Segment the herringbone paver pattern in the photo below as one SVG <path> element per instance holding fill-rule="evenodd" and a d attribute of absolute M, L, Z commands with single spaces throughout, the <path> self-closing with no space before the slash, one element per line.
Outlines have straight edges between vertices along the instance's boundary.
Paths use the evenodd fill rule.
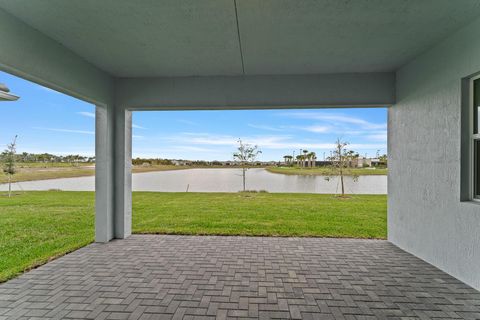
<path fill-rule="evenodd" d="M 29 272 L 0 286 L 0 319 L 266 319 L 480 319 L 480 293 L 432 266 L 384 241 L 344 239 L 175 236 L 135 235 L 126 240 L 114 241 L 107 244 L 93 244 Z"/>

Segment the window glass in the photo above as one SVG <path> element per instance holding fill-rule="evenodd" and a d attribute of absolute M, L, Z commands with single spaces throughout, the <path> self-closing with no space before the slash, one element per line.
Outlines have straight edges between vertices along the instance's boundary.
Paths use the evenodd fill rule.
<path fill-rule="evenodd" d="M 480 79 L 478 79 L 474 81 L 474 101 L 473 105 L 474 109 L 474 134 L 478 134 L 479 133 L 480 115 Z"/>
<path fill-rule="evenodd" d="M 473 158 L 474 164 L 474 197 L 476 198 L 480 198 L 480 140 L 475 140 L 474 143 L 474 160 Z"/>

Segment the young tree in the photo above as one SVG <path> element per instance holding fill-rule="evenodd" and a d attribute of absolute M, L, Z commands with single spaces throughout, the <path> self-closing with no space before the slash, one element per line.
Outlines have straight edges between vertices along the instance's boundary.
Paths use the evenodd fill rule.
<path fill-rule="evenodd" d="M 17 136 L 15 136 L 13 140 L 10 144 L 7 145 L 7 147 L 2 154 L 3 170 L 3 171 L 8 177 L 8 183 L 9 187 L 8 196 L 11 197 L 11 183 L 12 177 L 16 172 L 16 142 Z"/>
<path fill-rule="evenodd" d="M 238 141 L 239 146 L 238 147 L 238 151 L 233 154 L 234 160 L 239 161 L 241 166 L 242 171 L 243 187 L 243 191 L 246 191 L 246 172 L 248 169 L 248 165 L 255 161 L 257 157 L 261 152 L 256 145 L 254 146 L 247 144 L 243 143 L 240 138 Z"/>
<path fill-rule="evenodd" d="M 354 151 L 346 149 L 348 142 L 342 141 L 339 138 L 335 143 L 335 149 L 331 152 L 331 156 L 327 158 L 331 163 L 331 171 L 329 176 L 325 177 L 328 182 L 332 176 L 337 176 L 340 178 L 341 190 L 341 196 L 344 197 L 345 195 L 344 177 L 352 160 L 356 154 Z M 353 175 L 354 182 L 358 180 L 358 175 Z"/>

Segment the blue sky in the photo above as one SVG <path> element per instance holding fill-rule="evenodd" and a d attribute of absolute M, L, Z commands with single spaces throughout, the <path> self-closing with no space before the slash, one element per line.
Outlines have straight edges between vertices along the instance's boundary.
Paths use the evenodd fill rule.
<path fill-rule="evenodd" d="M 298 153 L 300 148 L 316 152 L 318 158 L 322 160 L 324 152 L 328 155 L 333 146 L 333 142 L 338 138 L 350 142 L 350 148 L 363 155 L 374 156 L 378 149 L 381 154 L 386 153 L 386 142 L 387 110 L 383 108 L 370 109 L 320 109 L 270 110 L 214 111 L 192 111 L 174 112 L 170 111 L 146 112 L 135 112 L 133 116 L 133 156 L 163 158 L 216 160 L 230 160 L 236 147 L 236 141 L 240 138 L 247 143 L 258 145 L 262 152 L 260 160 L 279 160 L 286 154 Z M 5 83 L 13 92 L 22 98 L 16 102 L 0 102 L 0 146 L 4 146 L 18 133 L 18 151 L 23 152 L 94 155 L 94 106 L 79 100 L 7 74 L 0 72 L 0 83 Z"/>

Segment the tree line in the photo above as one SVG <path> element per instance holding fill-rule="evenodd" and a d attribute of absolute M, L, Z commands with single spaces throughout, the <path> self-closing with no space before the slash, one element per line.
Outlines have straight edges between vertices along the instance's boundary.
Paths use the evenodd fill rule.
<path fill-rule="evenodd" d="M 47 153 L 32 153 L 24 152 L 22 153 L 16 153 L 9 156 L 14 157 L 15 162 L 22 163 L 95 163 L 95 157 L 84 156 L 76 154 L 66 155 L 58 155 Z M 5 154 L 2 155 L 5 156 Z"/>

